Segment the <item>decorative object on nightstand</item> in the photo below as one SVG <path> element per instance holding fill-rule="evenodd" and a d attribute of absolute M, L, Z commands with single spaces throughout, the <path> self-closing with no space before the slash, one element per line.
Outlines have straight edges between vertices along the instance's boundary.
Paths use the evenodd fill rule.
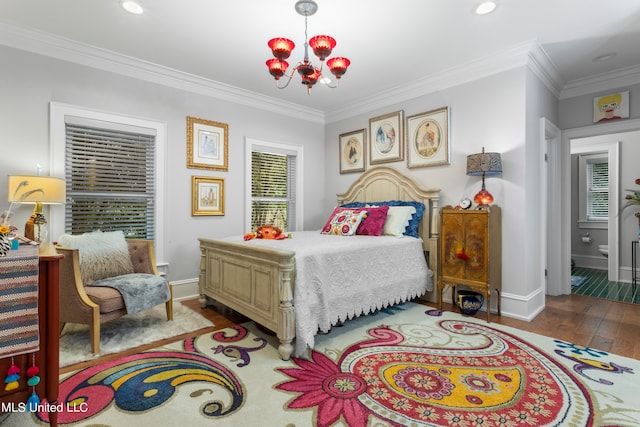
<path fill-rule="evenodd" d="M 472 205 L 472 203 L 470 199 L 468 198 L 463 198 L 456 207 L 456 209 L 470 209 Z"/>
<path fill-rule="evenodd" d="M 485 183 L 485 176 L 497 175 L 502 173 L 501 157 L 500 153 L 485 153 L 483 146 L 482 153 L 474 154 L 467 156 L 467 175 L 472 176 L 482 176 L 482 188 L 475 196 L 473 200 L 478 205 L 478 209 L 482 209 L 486 208 L 493 203 L 494 199 L 492 195 L 486 190 Z"/>
<path fill-rule="evenodd" d="M 65 203 L 66 195 L 66 184 L 63 179 L 46 176 L 30 176 L 10 175 L 8 183 L 9 193 L 8 201 L 12 203 L 35 204 L 34 210 L 31 216 L 25 225 L 24 236 L 39 243 L 47 241 L 47 222 L 43 213 L 43 204 L 61 204 Z"/>
<path fill-rule="evenodd" d="M 482 294 L 486 302 L 487 312 L 487 322 L 490 322 L 491 294 L 497 292 L 497 312 L 500 316 L 501 270 L 501 209 L 497 205 L 492 205 L 480 210 L 466 210 L 456 209 L 450 206 L 444 207 L 441 212 L 441 234 L 440 247 L 441 253 L 440 278 L 438 283 L 439 303 L 439 308 L 442 309 L 443 290 L 450 285 L 453 290 L 453 301 L 456 302 L 456 285 L 463 285 Z"/>

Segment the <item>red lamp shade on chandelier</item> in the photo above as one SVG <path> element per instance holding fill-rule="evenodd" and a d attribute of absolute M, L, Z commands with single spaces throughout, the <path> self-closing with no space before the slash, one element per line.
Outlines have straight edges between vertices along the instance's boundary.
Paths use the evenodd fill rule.
<path fill-rule="evenodd" d="M 482 188 L 474 197 L 474 201 L 478 206 L 479 209 L 487 208 L 494 201 L 494 197 L 486 190 L 485 183 L 485 176 L 497 175 L 502 173 L 501 157 L 500 153 L 485 153 L 483 146 L 482 153 L 469 155 L 467 158 L 467 175 L 472 176 L 482 176 Z"/>
<path fill-rule="evenodd" d="M 295 47 L 294 41 L 280 37 L 271 39 L 267 43 L 274 57 L 266 61 L 269 72 L 274 78 L 279 89 L 287 88 L 296 70 L 301 78 L 301 83 L 307 87 L 308 93 L 317 82 L 321 81 L 329 87 L 336 88 L 340 79 L 346 72 L 351 60 L 343 57 L 335 57 L 328 60 L 327 65 L 330 71 L 335 77 L 336 83 L 332 86 L 331 79 L 322 75 L 324 62 L 331 54 L 336 45 L 336 39 L 327 35 L 319 35 L 312 37 L 307 43 L 307 17 L 316 13 L 318 7 L 314 0 L 298 0 L 295 5 L 296 12 L 305 17 L 305 47 L 304 59 L 296 65 L 288 75 L 286 73 L 289 66 L 287 60 Z M 309 46 L 320 61 L 320 69 L 309 61 L 308 50 Z M 286 76 L 287 80 L 281 87 L 278 83 L 282 76 Z"/>

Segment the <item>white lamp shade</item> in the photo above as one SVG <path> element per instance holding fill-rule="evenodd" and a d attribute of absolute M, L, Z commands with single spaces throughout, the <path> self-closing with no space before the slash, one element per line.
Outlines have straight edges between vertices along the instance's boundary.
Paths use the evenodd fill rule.
<path fill-rule="evenodd" d="M 61 204 L 65 203 L 66 197 L 66 184 L 64 180 L 59 178 L 44 176 L 10 175 L 8 178 L 8 202 L 34 204 L 38 202 L 45 204 Z"/>

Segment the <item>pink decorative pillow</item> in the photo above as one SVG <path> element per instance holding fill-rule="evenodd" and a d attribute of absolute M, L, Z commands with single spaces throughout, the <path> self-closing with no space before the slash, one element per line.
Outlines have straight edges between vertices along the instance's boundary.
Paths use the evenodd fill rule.
<path fill-rule="evenodd" d="M 368 215 L 361 223 L 356 232 L 356 234 L 360 235 L 381 236 L 383 231 L 389 208 L 389 206 L 382 206 L 378 207 L 367 207 Z"/>
<path fill-rule="evenodd" d="M 348 236 L 355 235 L 358 228 L 362 221 L 367 215 L 367 209 L 350 209 L 336 208 L 323 228 L 321 232 L 323 234 L 331 234 Z"/>

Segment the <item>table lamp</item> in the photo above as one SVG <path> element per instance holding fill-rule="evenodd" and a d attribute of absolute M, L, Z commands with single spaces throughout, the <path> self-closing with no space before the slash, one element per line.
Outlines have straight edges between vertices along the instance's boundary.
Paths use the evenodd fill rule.
<path fill-rule="evenodd" d="M 485 153 L 483 146 L 482 153 L 474 154 L 467 156 L 467 175 L 472 176 L 477 176 L 482 175 L 482 188 L 474 197 L 474 201 L 478 206 L 479 209 L 487 208 L 494 200 L 493 196 L 486 190 L 485 183 L 485 176 L 497 175 L 502 173 L 501 157 L 500 153 Z"/>
<path fill-rule="evenodd" d="M 64 180 L 59 178 L 44 176 L 10 175 L 8 178 L 8 190 L 9 197 L 8 201 L 12 203 L 31 204 L 35 204 L 34 211 L 28 220 L 25 225 L 24 236 L 37 242 L 42 242 L 46 241 L 47 235 L 46 220 L 43 213 L 43 204 L 61 204 L 65 203 L 66 195 L 66 184 Z"/>

